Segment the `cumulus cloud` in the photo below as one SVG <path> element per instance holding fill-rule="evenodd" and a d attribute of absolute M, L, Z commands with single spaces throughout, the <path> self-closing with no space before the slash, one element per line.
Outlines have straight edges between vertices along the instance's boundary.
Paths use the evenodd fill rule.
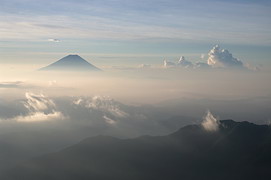
<path fill-rule="evenodd" d="M 57 43 L 61 41 L 58 39 L 48 39 L 49 42 L 57 42 Z"/>
<path fill-rule="evenodd" d="M 149 64 L 140 64 L 138 67 L 138 68 L 145 69 L 151 68 L 151 65 Z"/>
<path fill-rule="evenodd" d="M 178 68 L 195 69 L 201 69 L 201 68 L 205 69 L 211 67 L 211 66 L 206 63 L 202 62 L 197 62 L 194 64 L 190 61 L 186 60 L 184 56 L 181 56 L 177 63 L 172 62 L 165 60 L 164 61 L 164 68 Z"/>
<path fill-rule="evenodd" d="M 164 68 L 180 67 L 196 69 L 216 68 L 242 68 L 257 71 L 261 68 L 257 67 L 253 67 L 250 65 L 246 63 L 244 63 L 240 60 L 234 57 L 229 51 L 225 49 L 220 49 L 219 45 L 215 45 L 209 52 L 208 55 L 208 59 L 206 63 L 204 62 L 199 61 L 195 63 L 189 62 L 191 61 L 186 60 L 184 56 L 181 56 L 181 57 L 177 63 L 164 60 Z M 205 54 L 201 54 L 200 58 L 203 59 L 205 58 Z"/>
<path fill-rule="evenodd" d="M 181 66 L 186 68 L 190 68 L 194 66 L 192 63 L 192 62 L 186 60 L 184 56 L 181 56 L 177 64 L 177 66 Z"/>
<path fill-rule="evenodd" d="M 234 57 L 233 56 L 228 50 L 224 49 L 221 50 L 219 46 L 217 45 L 213 47 L 208 54 L 208 62 L 207 60 L 208 65 L 212 66 L 213 67 L 243 67 L 243 62 L 240 60 Z"/>
<path fill-rule="evenodd" d="M 177 63 L 171 62 L 167 60 L 164 60 L 164 68 L 180 67 L 188 68 L 192 68 L 194 67 L 193 63 L 187 60 L 186 60 L 184 56 L 181 56 Z"/>
<path fill-rule="evenodd" d="M 212 115 L 210 111 L 207 111 L 207 113 L 203 120 L 203 122 L 201 124 L 203 128 L 207 131 L 213 132 L 218 131 L 219 127 L 219 121 Z"/>
<path fill-rule="evenodd" d="M 167 68 L 176 67 L 176 64 L 173 62 L 167 61 L 169 60 L 164 60 L 164 68 Z"/>
<path fill-rule="evenodd" d="M 212 67 L 206 63 L 202 62 L 196 62 L 194 66 L 194 68 L 201 69 L 206 69 Z"/>

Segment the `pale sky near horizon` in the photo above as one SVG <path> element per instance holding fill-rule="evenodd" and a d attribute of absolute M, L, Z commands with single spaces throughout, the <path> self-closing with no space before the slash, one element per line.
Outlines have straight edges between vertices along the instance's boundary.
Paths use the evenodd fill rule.
<path fill-rule="evenodd" d="M 201 54 L 206 54 L 216 44 L 220 44 L 222 48 L 226 48 L 236 57 L 245 62 L 270 65 L 271 50 L 271 2 L 267 0 L 206 0 L 202 1 L 190 0 L 139 0 L 135 1 L 131 0 L 60 0 L 56 1 L 50 0 L 0 0 L 0 64 L 47 64 L 57 60 L 68 54 L 79 54 L 98 65 L 151 64 L 160 64 L 164 58 L 174 60 L 183 55 L 192 61 L 200 60 Z"/>

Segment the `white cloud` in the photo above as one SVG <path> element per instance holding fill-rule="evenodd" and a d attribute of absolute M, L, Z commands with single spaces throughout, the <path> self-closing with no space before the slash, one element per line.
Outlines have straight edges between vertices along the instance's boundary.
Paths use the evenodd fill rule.
<path fill-rule="evenodd" d="M 219 45 L 215 45 L 210 51 L 209 50 L 207 63 L 203 62 L 196 62 L 195 64 L 187 60 L 186 60 L 184 56 L 181 56 L 181 57 L 177 63 L 172 62 L 165 60 L 164 61 L 164 68 L 180 67 L 197 69 L 216 68 L 242 68 L 257 71 L 260 69 L 257 67 L 252 67 L 251 65 L 243 63 L 242 61 L 234 57 L 233 56 L 229 51 L 225 49 L 220 49 Z M 203 53 L 201 57 L 202 60 L 205 56 Z"/>
<path fill-rule="evenodd" d="M 49 42 L 60 42 L 60 40 L 58 39 L 48 39 Z"/>
<path fill-rule="evenodd" d="M 186 60 L 184 56 L 181 56 L 177 63 L 171 62 L 167 60 L 164 60 L 164 68 L 180 67 L 188 68 L 192 68 L 194 67 L 193 63 L 187 60 Z"/>
<path fill-rule="evenodd" d="M 228 50 L 224 49 L 221 50 L 219 46 L 217 44 L 216 46 L 212 48 L 208 54 L 208 62 L 207 60 L 208 65 L 212 66 L 213 67 L 244 67 L 242 61 L 234 57 L 233 56 Z"/>
<path fill-rule="evenodd" d="M 164 60 L 164 68 L 167 68 L 176 67 L 176 64 L 173 62 L 167 61 L 169 60 Z"/>
<path fill-rule="evenodd" d="M 212 67 L 206 63 L 202 62 L 196 62 L 194 66 L 194 68 L 197 68 L 204 69 Z"/>
<path fill-rule="evenodd" d="M 210 111 L 207 111 L 207 113 L 203 120 L 203 122 L 201 124 L 203 128 L 207 131 L 214 132 L 219 130 L 219 121 L 212 115 Z"/>
<path fill-rule="evenodd" d="M 184 56 L 181 56 L 177 63 L 172 62 L 165 60 L 164 61 L 164 68 L 182 68 L 191 69 L 202 68 L 211 67 L 206 63 L 202 62 L 198 62 L 194 64 L 190 61 L 186 60 Z"/>
<path fill-rule="evenodd" d="M 108 97 L 102 96 L 96 96 L 86 99 L 79 98 L 79 99 L 73 102 L 74 104 L 78 106 L 82 106 L 91 110 L 99 110 L 105 113 L 108 113 L 116 117 L 120 118 L 124 118 L 129 116 L 129 114 L 125 112 L 120 108 L 118 103 L 112 99 Z"/>
<path fill-rule="evenodd" d="M 55 103 L 50 99 L 46 97 L 42 94 L 35 94 L 27 92 L 26 94 L 25 92 L 25 96 L 27 100 L 24 104 L 25 107 L 30 111 L 43 111 L 52 109 L 56 107 Z"/>
<path fill-rule="evenodd" d="M 244 66 L 246 68 L 253 71 L 260 71 L 262 67 L 260 66 L 253 66 L 247 63 L 245 63 Z"/>
<path fill-rule="evenodd" d="M 137 67 L 143 69 L 147 69 L 151 68 L 151 65 L 149 64 L 141 64 Z"/>
<path fill-rule="evenodd" d="M 61 112 L 52 111 L 54 112 L 47 114 L 43 112 L 32 112 L 29 114 L 25 116 L 18 116 L 12 119 L 15 120 L 17 122 L 40 122 L 45 121 L 60 120 L 65 118 Z"/>
<path fill-rule="evenodd" d="M 116 122 L 116 121 L 110 118 L 105 115 L 103 117 L 108 124 L 115 124 Z"/>
<path fill-rule="evenodd" d="M 78 105 L 80 105 L 83 101 L 83 99 L 81 98 L 78 99 L 73 101 L 73 104 Z"/>
<path fill-rule="evenodd" d="M 27 92 L 25 95 L 27 101 L 23 103 L 26 109 L 27 107 L 28 113 L 24 115 L 20 115 L 13 118 L 9 119 L 17 122 L 40 122 L 45 121 L 58 120 L 65 119 L 64 115 L 60 112 L 56 110 L 56 106 L 54 102 L 50 99 L 42 94 L 35 94 Z"/>
<path fill-rule="evenodd" d="M 181 66 L 186 68 L 190 68 L 194 66 L 192 62 L 186 60 L 184 56 L 181 56 L 177 64 L 177 66 Z"/>

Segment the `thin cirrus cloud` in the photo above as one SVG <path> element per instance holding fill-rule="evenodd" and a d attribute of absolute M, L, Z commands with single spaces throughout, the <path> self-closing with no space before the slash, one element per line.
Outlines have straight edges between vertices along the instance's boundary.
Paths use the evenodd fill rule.
<path fill-rule="evenodd" d="M 0 26 L 5 27 L 6 31 L 0 31 L 0 35 L 7 40 L 34 40 L 43 39 L 49 36 L 53 36 L 62 38 L 73 39 L 97 38 L 106 39 L 131 40 L 142 39 L 185 39 L 190 40 L 198 37 L 198 31 L 188 33 L 187 30 L 181 29 L 175 27 L 171 27 L 159 25 L 150 25 L 142 23 L 134 22 L 129 22 L 117 20 L 108 19 L 108 18 L 90 16 L 79 18 L 60 16 L 40 16 L 34 18 L 30 16 L 24 18 L 13 16 L 8 17 L 10 20 L 6 22 L 6 17 L 1 17 L 0 15 L 0 19 L 4 19 L 0 22 Z M 55 42 L 55 39 L 48 38 L 49 41 Z M 45 23 L 41 25 L 37 23 L 41 21 Z M 60 27 L 58 27 L 58 24 L 64 24 Z"/>
<path fill-rule="evenodd" d="M 19 5 L 15 7 L 8 1 L 4 1 L 3 6 L 0 7 L 0 24 L 1 28 L 0 35 L 7 39 L 19 39 L 23 38 L 37 39 L 41 39 L 45 37 L 55 37 L 76 39 L 81 38 L 94 38 L 127 40 L 144 39 L 172 39 L 200 41 L 212 41 L 217 40 L 225 42 L 232 42 L 262 44 L 267 44 L 271 42 L 269 27 L 268 23 L 267 25 L 270 6 L 262 3 L 250 3 L 218 1 L 209 0 L 202 2 L 191 2 L 184 0 L 179 1 L 173 0 L 167 1 L 163 0 L 155 1 L 123 1 L 119 0 L 115 1 L 108 0 L 102 3 L 98 1 L 59 1 L 51 3 L 40 1 L 27 1 L 23 3 L 20 1 L 15 0 Z M 24 12 L 21 14 L 17 14 L 13 12 Z M 213 13 L 211 16 L 210 11 Z"/>

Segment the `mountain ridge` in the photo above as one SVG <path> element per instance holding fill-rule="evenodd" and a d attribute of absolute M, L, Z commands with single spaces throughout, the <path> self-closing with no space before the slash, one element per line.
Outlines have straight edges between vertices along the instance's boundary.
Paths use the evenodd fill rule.
<path fill-rule="evenodd" d="M 14 180 L 23 178 L 28 179 L 65 179 L 69 180 L 78 179 L 96 179 L 101 180 L 114 179 L 118 179 L 122 180 L 127 179 L 138 180 L 153 179 L 157 180 L 172 179 L 170 180 L 185 179 L 193 180 L 200 179 L 256 179 L 268 179 L 271 174 L 271 130 L 270 126 L 264 125 L 257 125 L 247 122 L 236 122 L 232 120 L 224 120 L 220 122 L 218 131 L 211 132 L 207 131 L 200 125 L 192 125 L 186 126 L 171 134 L 164 136 L 143 136 L 131 139 L 121 139 L 108 136 L 98 136 L 87 138 L 76 144 L 58 152 L 39 157 L 24 164 L 18 166 L 7 173 L 4 179 L 10 179 Z"/>

